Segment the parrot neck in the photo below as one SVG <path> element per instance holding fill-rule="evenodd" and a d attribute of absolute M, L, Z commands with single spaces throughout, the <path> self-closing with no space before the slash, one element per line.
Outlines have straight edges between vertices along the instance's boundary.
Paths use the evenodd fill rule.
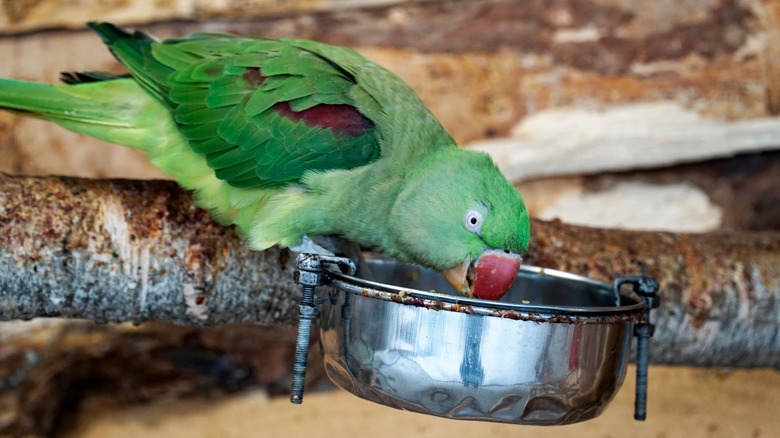
<path fill-rule="evenodd" d="M 313 174 L 304 179 L 304 185 L 310 192 L 307 202 L 306 225 L 310 235 L 329 234 L 339 235 L 367 246 L 381 249 L 392 256 L 393 246 L 386 226 L 387 218 L 402 185 L 402 175 L 392 170 L 388 171 L 375 166 L 386 167 L 388 163 L 375 162 L 371 165 L 356 169 Z"/>
<path fill-rule="evenodd" d="M 401 246 L 399 239 L 392 233 L 390 223 L 396 211 L 396 203 L 404 189 L 416 179 L 423 176 L 434 167 L 441 166 L 448 167 L 447 162 L 460 160 L 464 150 L 454 146 L 446 148 L 440 148 L 418 159 L 413 166 L 403 166 L 396 160 L 384 159 L 358 169 L 344 170 L 313 174 L 304 180 L 304 184 L 312 196 L 306 204 L 311 207 L 306 219 L 306 229 L 313 230 L 309 235 L 326 234 L 336 234 L 381 251 L 390 256 L 405 262 L 419 262 Z"/>

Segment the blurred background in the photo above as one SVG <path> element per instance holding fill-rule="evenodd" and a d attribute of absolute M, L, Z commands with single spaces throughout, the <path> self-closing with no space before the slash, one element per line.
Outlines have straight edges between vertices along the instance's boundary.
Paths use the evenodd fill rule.
<path fill-rule="evenodd" d="M 200 31 L 311 39 L 351 47 L 408 81 L 461 146 L 487 151 L 522 193 L 534 217 L 600 227 L 694 232 L 780 230 L 780 2 L 767 0 L 545 0 L 514 1 L 290 0 L 2 0 L 0 11 L 0 77 L 56 83 L 61 71 L 123 71 L 95 35 L 83 28 L 88 20 L 106 20 L 168 38 Z M 775 370 L 650 367 L 649 421 L 639 424 L 632 419 L 632 373 L 618 397 L 600 418 L 578 425 L 555 428 L 508 426 L 442 420 L 376 406 L 330 387 L 316 362 L 310 366 L 311 389 L 303 406 L 291 406 L 287 399 L 294 334 L 289 327 L 226 326 L 200 329 L 151 324 L 138 327 L 55 320 L 0 323 L 0 436 L 170 437 L 311 436 L 353 435 L 443 437 L 454 434 L 610 437 L 772 437 L 780 431 L 780 374 Z M 140 152 L 75 134 L 46 122 L 4 114 L 0 112 L 0 173 L 142 179 L 165 178 Z"/>

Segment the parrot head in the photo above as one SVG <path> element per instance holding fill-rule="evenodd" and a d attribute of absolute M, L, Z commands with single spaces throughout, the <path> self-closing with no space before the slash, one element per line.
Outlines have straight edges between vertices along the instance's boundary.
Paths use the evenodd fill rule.
<path fill-rule="evenodd" d="M 390 220 L 390 230 L 400 247 L 402 257 L 410 261 L 432 267 L 440 271 L 455 289 L 467 296 L 495 300 L 503 296 L 513 283 L 518 273 L 522 258 L 528 247 L 530 232 L 530 220 L 522 198 L 514 187 L 504 177 L 487 154 L 455 148 L 449 148 L 417 166 L 418 171 L 406 176 L 407 185 L 395 201 Z"/>

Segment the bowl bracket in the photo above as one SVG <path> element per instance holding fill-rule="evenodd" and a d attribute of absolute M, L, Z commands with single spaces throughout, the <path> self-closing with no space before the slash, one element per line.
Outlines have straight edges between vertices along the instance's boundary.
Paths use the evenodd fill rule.
<path fill-rule="evenodd" d="M 302 286 L 302 295 L 299 307 L 299 320 L 295 354 L 294 358 L 292 387 L 290 400 L 294 404 L 301 404 L 303 399 L 305 373 L 308 356 L 309 342 L 312 323 L 319 313 L 319 304 L 314 301 L 315 288 L 323 283 L 323 278 L 326 274 L 326 270 L 333 269 L 339 269 L 347 275 L 354 275 L 356 271 L 356 266 L 354 262 L 347 258 L 306 253 L 300 253 L 296 260 L 296 270 L 294 274 L 294 281 Z"/>

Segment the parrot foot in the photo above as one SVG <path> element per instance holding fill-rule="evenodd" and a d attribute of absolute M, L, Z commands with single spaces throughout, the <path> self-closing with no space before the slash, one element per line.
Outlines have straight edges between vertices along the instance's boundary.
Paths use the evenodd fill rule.
<path fill-rule="evenodd" d="M 308 237 L 308 235 L 303 235 L 299 244 L 291 246 L 289 250 L 299 253 L 316 254 L 326 256 L 335 256 L 335 254 L 321 246 Z"/>

